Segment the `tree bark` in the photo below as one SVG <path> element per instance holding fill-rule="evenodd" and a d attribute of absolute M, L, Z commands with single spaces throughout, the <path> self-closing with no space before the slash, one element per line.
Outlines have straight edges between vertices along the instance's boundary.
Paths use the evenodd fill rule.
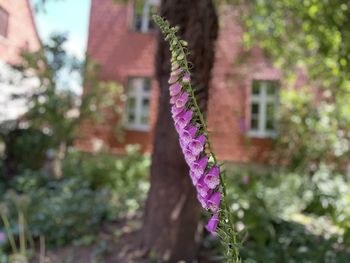
<path fill-rule="evenodd" d="M 159 33 L 158 40 L 158 48 L 156 62 L 156 75 L 160 88 L 160 95 L 151 169 L 151 186 L 146 204 L 142 237 L 143 245 L 158 257 L 163 262 L 177 262 L 181 260 L 191 262 L 196 258 L 198 239 L 196 240 L 200 211 L 195 190 L 188 175 L 189 170 L 179 146 L 178 137 L 171 118 L 168 86 L 168 80 L 170 73 L 170 54 L 168 44 L 164 42 L 163 37 Z M 162 0 L 159 13 L 173 25 L 180 25 L 180 35 L 189 42 L 190 60 L 193 64 L 192 73 L 192 81 L 202 111 L 206 113 L 210 75 L 214 60 L 215 45 L 218 29 L 217 15 L 212 0 Z"/>

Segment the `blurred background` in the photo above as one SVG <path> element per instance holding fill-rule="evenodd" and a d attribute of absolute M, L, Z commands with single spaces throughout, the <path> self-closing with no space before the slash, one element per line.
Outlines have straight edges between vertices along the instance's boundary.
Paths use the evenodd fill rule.
<path fill-rule="evenodd" d="M 266 0 L 178 0 L 0 0 L 0 262 L 83 262 L 225 262 L 218 237 L 204 232 L 205 214 L 201 215 L 193 194 L 193 189 L 176 140 L 166 140 L 174 131 L 173 125 L 167 118 L 171 111 L 158 110 L 167 97 L 161 92 L 167 88 L 161 80 L 170 75 L 167 49 L 152 19 L 152 14 L 159 13 L 180 27 L 180 33 L 189 43 L 190 59 L 193 63 L 193 76 L 201 105 L 205 105 L 212 144 L 219 160 L 224 162 L 229 197 L 241 246 L 240 253 L 244 262 L 350 262 L 350 35 L 350 2 L 346 0 L 323 1 L 303 0 L 283 0 L 274 2 Z M 179 222 L 173 223 L 169 218 L 183 194 L 192 205 L 181 210 Z"/>

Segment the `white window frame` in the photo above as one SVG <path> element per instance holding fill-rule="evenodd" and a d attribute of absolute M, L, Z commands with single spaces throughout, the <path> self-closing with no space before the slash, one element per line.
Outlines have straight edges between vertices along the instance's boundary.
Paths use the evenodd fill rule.
<path fill-rule="evenodd" d="M 251 87 L 249 108 L 250 112 L 249 125 L 249 130 L 248 135 L 252 137 L 263 138 L 272 138 L 278 135 L 277 119 L 277 115 L 279 103 L 279 89 L 280 85 L 278 80 L 253 80 Z M 272 102 L 274 105 L 274 130 L 270 130 L 266 129 L 267 121 L 267 105 Z M 258 104 L 259 109 L 258 114 L 258 129 L 251 129 L 252 111 L 252 104 Z M 273 95 L 267 93 L 268 84 L 275 83 L 277 87 Z M 259 87 L 259 94 L 253 94 L 253 86 L 255 82 Z"/>
<path fill-rule="evenodd" d="M 135 22 L 136 24 L 135 17 L 135 5 L 134 8 L 133 27 L 134 31 L 145 33 L 146 33 L 150 31 L 150 23 L 152 18 L 150 16 L 150 10 L 152 6 L 158 7 L 159 5 L 159 0 L 144 0 L 144 3 L 142 13 L 141 22 L 141 26 L 140 30 L 137 30 L 136 27 Z"/>
<path fill-rule="evenodd" d="M 4 32 L 0 33 L 0 38 L 4 38 L 4 39 L 8 38 L 9 24 L 10 16 L 9 12 L 0 5 L 0 11 L 2 12 L 4 20 L 3 23 L 4 21 Z"/>
<path fill-rule="evenodd" d="M 151 78 L 147 77 L 128 77 L 125 92 L 127 99 L 126 98 L 124 117 L 124 126 L 126 129 L 140 131 L 148 131 L 150 127 L 149 122 L 150 116 L 150 112 L 148 113 L 149 117 L 147 125 L 141 122 L 142 116 L 142 105 L 143 99 L 147 98 L 149 101 L 149 108 L 151 103 Z M 128 119 L 128 98 L 135 98 L 135 122 L 130 123 Z M 133 79 L 142 79 L 142 85 L 134 87 L 134 92 L 130 92 L 129 88 Z M 146 81 L 149 81 L 150 89 L 147 91 L 144 89 Z"/>

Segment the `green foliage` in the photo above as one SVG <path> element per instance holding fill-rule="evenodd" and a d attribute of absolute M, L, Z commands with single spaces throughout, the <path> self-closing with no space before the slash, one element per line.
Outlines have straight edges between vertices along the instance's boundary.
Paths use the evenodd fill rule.
<path fill-rule="evenodd" d="M 287 160 L 290 167 L 294 169 L 298 169 L 302 171 L 313 173 L 319 169 L 320 164 L 325 162 L 334 169 L 343 172 L 347 168 L 343 164 L 347 162 L 350 151 L 350 140 L 349 133 L 345 131 L 350 127 L 345 126 L 337 117 L 334 103 L 330 103 L 326 101 L 315 102 L 315 94 L 305 89 L 299 90 L 285 90 L 281 91 L 281 102 L 279 123 L 280 131 L 279 137 L 277 138 L 273 153 L 274 160 L 281 164 Z"/>
<path fill-rule="evenodd" d="M 244 242 L 240 251 L 243 259 L 253 262 L 346 262 L 350 254 L 348 234 L 350 214 L 349 209 L 349 202 L 350 182 L 343 176 L 334 174 L 322 164 L 320 169 L 312 178 L 295 174 L 281 173 L 269 175 L 253 176 L 247 172 L 238 173 L 228 178 L 228 195 L 231 199 L 232 208 L 234 212 L 236 226 L 240 233 L 240 237 Z"/>
<path fill-rule="evenodd" d="M 44 44 L 42 49 L 36 52 L 23 54 L 24 61 L 23 65 L 24 69 L 34 72 L 35 76 L 38 77 L 40 84 L 36 93 L 32 95 L 30 103 L 31 107 L 25 117 L 26 121 L 29 121 L 30 126 L 44 130 L 46 134 L 50 135 L 52 147 L 55 148 L 62 142 L 69 143 L 75 138 L 78 128 L 82 121 L 91 118 L 101 116 L 97 113 L 103 108 L 113 105 L 120 89 L 114 83 L 108 82 L 105 83 L 97 81 L 99 72 L 98 66 L 88 59 L 85 63 L 81 63 L 74 58 L 69 56 L 64 49 L 67 38 L 63 35 L 57 35 L 53 35 L 48 43 Z M 84 72 L 87 87 L 84 95 L 79 102 L 77 96 L 70 91 L 69 83 L 62 83 L 61 76 L 63 70 L 68 71 L 72 77 L 76 74 L 81 76 Z"/>
<path fill-rule="evenodd" d="M 125 157 L 119 157 L 107 155 L 92 156 L 76 152 L 70 153 L 64 163 L 64 178 L 60 180 L 51 177 L 43 172 L 35 172 L 28 170 L 21 175 L 15 178 L 7 188 L 6 195 L 4 192 L 0 193 L 0 197 L 8 209 L 13 233 L 18 237 L 18 225 L 16 219 L 16 203 L 19 198 L 28 200 L 28 205 L 24 212 L 27 223 L 34 238 L 44 235 L 48 246 L 61 246 L 73 241 L 90 242 L 94 240 L 94 236 L 103 222 L 107 220 L 116 220 L 126 214 L 133 214 L 142 206 L 148 187 L 147 177 L 149 166 L 149 158 L 140 154 L 137 147 L 130 146 Z M 0 223 L 0 232 L 2 225 Z"/>
<path fill-rule="evenodd" d="M 4 137 L 4 141 L 7 146 L 5 150 L 5 154 L 7 162 L 7 168 L 6 166 L 8 172 L 13 172 L 27 168 L 35 170 L 41 168 L 46 157 L 46 151 L 50 146 L 49 136 L 45 134 L 39 130 L 34 128 L 22 129 L 17 128 L 17 129 L 12 130 L 5 134 L 0 134 Z"/>
<path fill-rule="evenodd" d="M 123 214 L 137 211 L 141 206 L 146 196 L 149 185 L 147 176 L 150 163 L 150 159 L 148 156 L 139 154 L 139 146 L 135 145 L 128 145 L 126 148 L 126 156 L 122 156 L 116 157 L 112 155 L 104 154 L 97 156 L 75 152 L 70 153 L 70 158 L 66 158 L 63 169 L 64 176 L 71 178 L 81 177 L 89 184 L 89 188 L 96 189 L 106 188 L 110 189 L 112 202 L 118 206 L 118 208 L 114 210 Z"/>

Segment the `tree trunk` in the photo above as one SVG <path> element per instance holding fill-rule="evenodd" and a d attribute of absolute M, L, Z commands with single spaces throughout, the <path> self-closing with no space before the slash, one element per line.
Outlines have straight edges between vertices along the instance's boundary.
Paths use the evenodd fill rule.
<path fill-rule="evenodd" d="M 151 187 L 146 204 L 142 236 L 143 245 L 164 262 L 177 262 L 181 260 L 192 263 L 196 256 L 198 239 L 196 240 L 200 210 L 196 196 L 195 190 L 188 175 L 188 168 L 180 149 L 176 132 L 171 119 L 168 85 L 168 80 L 170 73 L 170 54 L 168 44 L 163 41 L 163 37 L 159 34 L 157 57 L 156 61 L 157 77 L 160 88 L 160 95 L 151 170 Z M 218 28 L 217 17 L 214 6 L 211 0 L 162 0 L 160 14 L 169 20 L 172 25 L 179 25 L 181 36 L 189 42 L 190 60 L 193 64 L 192 73 L 192 80 L 201 109 L 205 112 L 207 107 L 209 79 L 214 59 L 215 44 Z"/>

